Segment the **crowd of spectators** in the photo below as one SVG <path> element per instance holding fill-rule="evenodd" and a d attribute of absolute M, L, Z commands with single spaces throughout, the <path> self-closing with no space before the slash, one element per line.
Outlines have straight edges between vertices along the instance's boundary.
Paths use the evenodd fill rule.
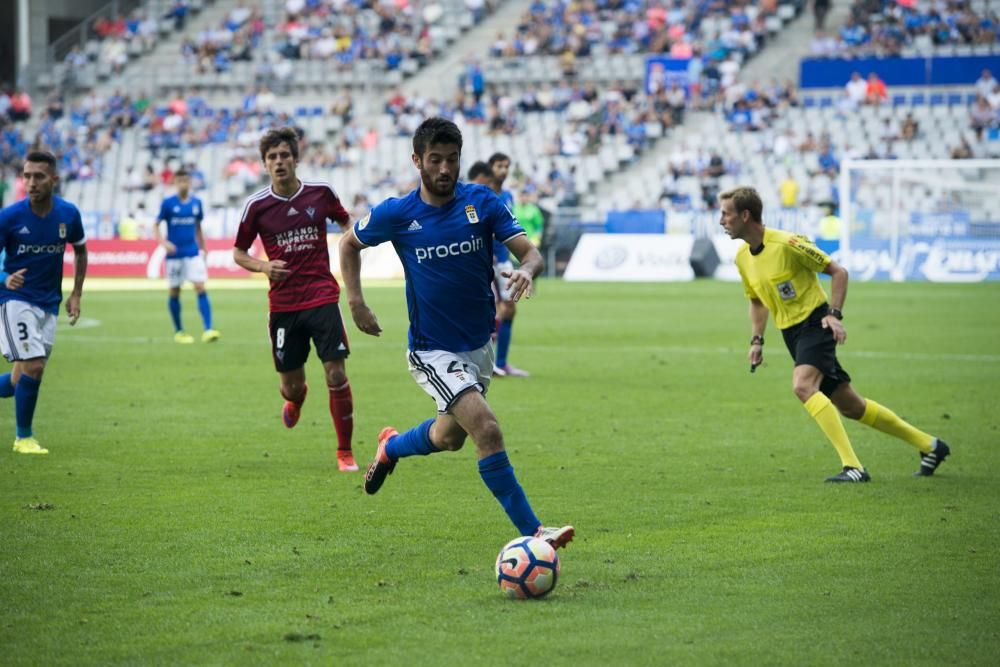
<path fill-rule="evenodd" d="M 815 57 L 899 56 L 907 48 L 926 54 L 940 47 L 955 46 L 997 45 L 1000 41 L 1000 18 L 995 10 L 988 8 L 978 12 L 968 0 L 939 0 L 932 2 L 919 2 L 915 0 L 856 0 L 851 6 L 849 18 L 843 27 L 834 34 L 818 28 L 810 46 L 810 54 Z"/>
<path fill-rule="evenodd" d="M 446 7 L 436 0 L 381 0 L 377 2 L 358 0 L 286 0 L 284 18 L 275 28 L 276 48 L 282 57 L 291 60 L 324 60 L 346 70 L 359 60 L 379 60 L 388 71 L 402 68 L 405 61 L 410 60 L 422 68 L 433 56 L 436 48 L 432 35 L 432 27 L 442 21 L 445 11 L 455 11 L 455 6 Z M 477 23 L 494 8 L 493 0 L 466 0 L 460 11 L 468 12 L 471 22 Z"/>

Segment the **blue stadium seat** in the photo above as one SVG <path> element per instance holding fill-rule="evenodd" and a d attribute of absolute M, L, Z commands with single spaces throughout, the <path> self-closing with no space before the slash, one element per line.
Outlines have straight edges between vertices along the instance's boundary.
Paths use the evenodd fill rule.
<path fill-rule="evenodd" d="M 302 106 L 295 108 L 295 117 L 305 117 L 309 115 L 309 111 L 307 107 Z"/>
<path fill-rule="evenodd" d="M 907 96 L 902 94 L 897 94 L 892 96 L 892 103 L 893 107 L 897 107 L 906 105 L 907 101 Z"/>
<path fill-rule="evenodd" d="M 828 96 L 824 96 L 819 99 L 819 108 L 829 108 L 833 106 L 833 98 Z"/>
<path fill-rule="evenodd" d="M 803 98 L 803 108 L 814 108 L 817 104 L 815 99 L 811 96 L 807 96 Z"/>
<path fill-rule="evenodd" d="M 945 104 L 945 98 L 944 94 L 937 93 L 935 94 L 931 94 L 929 98 L 929 104 L 932 106 L 940 106 Z"/>
<path fill-rule="evenodd" d="M 949 106 L 963 105 L 963 94 L 959 93 L 948 94 L 947 102 Z"/>
<path fill-rule="evenodd" d="M 916 93 L 911 97 L 910 104 L 913 106 L 921 106 L 926 103 L 926 99 L 924 93 Z"/>
<path fill-rule="evenodd" d="M 322 106 L 316 106 L 312 108 L 311 112 L 312 116 L 316 117 L 320 117 L 323 116 L 324 111 Z"/>
<path fill-rule="evenodd" d="M 974 93 L 970 93 L 966 95 L 965 102 L 966 105 L 970 106 L 975 103 L 976 99 L 976 94 Z"/>

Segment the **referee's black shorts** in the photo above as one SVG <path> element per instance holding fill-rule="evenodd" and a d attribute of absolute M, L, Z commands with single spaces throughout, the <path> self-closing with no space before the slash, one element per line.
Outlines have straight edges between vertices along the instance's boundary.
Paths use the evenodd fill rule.
<path fill-rule="evenodd" d="M 822 327 L 822 319 L 828 314 L 828 305 L 824 304 L 817 308 L 802 322 L 782 330 L 784 341 L 796 365 L 810 365 L 819 369 L 824 376 L 820 386 L 820 391 L 829 397 L 839 385 L 852 381 L 849 375 L 840 365 L 836 355 L 836 343 L 832 331 Z"/>

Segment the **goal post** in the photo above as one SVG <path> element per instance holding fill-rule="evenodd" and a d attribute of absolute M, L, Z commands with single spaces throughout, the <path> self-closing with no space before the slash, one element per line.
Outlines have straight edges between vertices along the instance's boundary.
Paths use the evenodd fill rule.
<path fill-rule="evenodd" d="M 920 280 L 939 282 L 975 282 L 1000 279 L 1000 160 L 846 160 L 841 165 L 838 186 L 840 220 L 840 246 L 834 257 L 850 271 L 852 279 L 905 281 Z"/>

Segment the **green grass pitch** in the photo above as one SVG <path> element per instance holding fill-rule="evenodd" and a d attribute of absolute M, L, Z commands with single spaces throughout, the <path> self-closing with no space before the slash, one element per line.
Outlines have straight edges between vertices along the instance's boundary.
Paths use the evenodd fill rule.
<path fill-rule="evenodd" d="M 839 467 L 837 456 L 791 392 L 791 363 L 776 330 L 768 328 L 765 367 L 749 374 L 747 305 L 737 284 L 599 285 L 541 281 L 536 297 L 520 305 L 510 361 L 533 372 L 531 379 L 496 379 L 489 393 L 520 480 L 543 522 L 575 524 L 579 537 L 562 552 L 562 575 L 554 594 L 539 602 L 507 601 L 495 586 L 492 561 L 514 530 L 477 475 L 474 448 L 401 462 L 377 497 L 364 496 L 360 475 L 336 472 L 333 434 L 318 360 L 306 365 L 313 388 L 296 429 L 285 430 L 266 339 L 264 290 L 212 290 L 220 343 L 174 345 L 164 292 L 88 292 L 82 305 L 90 328 L 60 327 L 36 413 L 36 433 L 50 456 L 30 457 L 13 454 L 13 402 L 2 402 L 0 466 L 0 661 L 1 665 L 458 665 L 558 664 L 699 665 L 994 665 L 1000 645 L 1000 420 L 1000 285 L 852 284 L 845 312 L 849 339 L 840 356 L 859 390 L 952 444 L 953 455 L 933 479 L 913 479 L 919 458 L 910 446 L 851 422 L 846 427 L 874 482 L 841 487 L 822 482 Z M 405 429 L 434 414 L 433 404 L 405 371 L 405 304 L 398 287 L 368 287 L 367 296 L 386 333 L 367 338 L 348 323 L 353 353 L 347 365 L 355 399 L 355 450 L 363 468 L 374 453 L 376 432 L 387 423 Z M 184 315 L 189 332 L 201 334 L 193 293 L 183 291 Z"/>

